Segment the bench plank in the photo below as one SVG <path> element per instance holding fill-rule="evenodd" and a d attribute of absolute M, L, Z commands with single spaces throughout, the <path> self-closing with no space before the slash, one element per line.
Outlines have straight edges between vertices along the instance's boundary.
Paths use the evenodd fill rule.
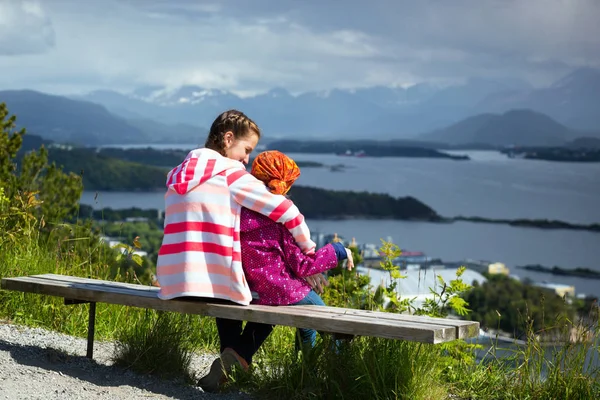
<path fill-rule="evenodd" d="M 158 293 L 159 288 L 157 287 L 130 283 L 110 281 L 80 277 L 54 274 L 42 274 L 40 275 L 32 275 L 29 277 L 34 277 L 42 279 L 53 280 L 62 282 L 90 284 L 94 285 L 128 289 L 132 289 L 138 291 L 144 290 L 145 291 Z"/>
<path fill-rule="evenodd" d="M 403 321 L 414 323 L 431 324 L 436 325 L 453 326 L 457 329 L 456 337 L 460 339 L 465 339 L 474 337 L 479 334 L 479 326 L 478 322 L 446 318 L 442 319 L 425 316 L 419 316 L 393 313 L 389 313 L 367 310 L 360 310 L 348 308 L 325 306 L 318 309 L 319 312 L 326 312 L 338 315 L 341 313 L 354 316 L 359 315 L 362 319 L 367 317 L 386 320 Z M 95 284 L 105 284 L 106 286 L 128 288 L 136 290 L 146 290 L 151 293 L 158 292 L 158 288 L 154 287 L 120 282 L 104 281 L 93 279 L 52 274 L 35 275 L 33 276 L 65 282 L 75 282 Z M 293 306 L 297 308 L 305 306 Z"/>
<path fill-rule="evenodd" d="M 332 332 L 406 340 L 428 343 L 440 343 L 463 337 L 471 337 L 473 332 L 478 332 L 479 323 L 435 318 L 410 316 L 398 314 L 331 307 L 309 306 L 265 306 L 255 305 L 245 306 L 207 302 L 203 299 L 177 299 L 165 301 L 157 298 L 158 288 L 142 285 L 49 274 L 25 277 L 3 278 L 1 285 L 3 289 L 43 294 L 78 300 L 116 304 L 161 310 L 274 324 L 318 329 Z"/>
<path fill-rule="evenodd" d="M 479 334 L 479 323 L 474 321 L 461 320 L 452 318 L 436 318 L 427 316 L 423 316 L 366 310 L 362 310 L 338 307 L 326 306 L 318 308 L 320 312 L 341 313 L 348 315 L 359 315 L 364 318 L 368 317 L 373 318 L 387 320 L 404 321 L 423 324 L 445 325 L 452 326 L 456 329 L 457 338 L 464 339 L 475 337 Z"/>

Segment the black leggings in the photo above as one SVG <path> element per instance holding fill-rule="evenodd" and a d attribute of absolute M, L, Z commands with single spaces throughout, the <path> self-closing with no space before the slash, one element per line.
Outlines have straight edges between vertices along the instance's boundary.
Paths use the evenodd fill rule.
<path fill-rule="evenodd" d="M 243 328 L 243 321 L 233 320 L 220 318 L 216 318 L 216 323 L 220 341 L 220 352 L 229 347 L 234 350 L 250 364 L 252 363 L 252 358 L 272 331 L 275 325 L 251 322 L 247 322 Z"/>
<path fill-rule="evenodd" d="M 216 317 L 216 323 L 220 341 L 220 352 L 229 347 L 234 350 L 250 364 L 252 363 L 252 357 L 257 351 L 273 330 L 274 325 L 251 322 L 247 322 L 244 327 L 242 321 L 220 318 Z M 228 304 L 236 304 L 230 301 L 222 299 L 183 296 L 178 299 L 211 303 Z"/>

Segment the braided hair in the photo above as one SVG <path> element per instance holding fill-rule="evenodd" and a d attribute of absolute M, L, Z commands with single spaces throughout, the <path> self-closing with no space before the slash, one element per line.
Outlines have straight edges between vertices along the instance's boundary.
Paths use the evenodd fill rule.
<path fill-rule="evenodd" d="M 218 152 L 225 157 L 225 143 L 224 139 L 225 133 L 230 131 L 233 133 L 235 140 L 244 138 L 252 134 L 256 134 L 260 139 L 260 130 L 255 122 L 240 111 L 232 109 L 221 113 L 215 120 L 212 125 L 208 136 L 205 143 L 205 147 L 209 148 Z"/>

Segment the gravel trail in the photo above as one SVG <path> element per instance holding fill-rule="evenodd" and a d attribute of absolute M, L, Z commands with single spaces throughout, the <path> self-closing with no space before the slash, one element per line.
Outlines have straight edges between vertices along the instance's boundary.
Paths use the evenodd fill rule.
<path fill-rule="evenodd" d="M 204 393 L 201 389 L 187 384 L 181 380 L 163 380 L 156 377 L 140 374 L 112 365 L 111 358 L 114 347 L 112 343 L 95 341 L 93 360 L 86 358 L 86 340 L 42 329 L 19 326 L 0 321 L 0 399 L 78 399 L 82 400 L 101 399 L 211 399 L 251 400 L 251 396 L 241 393 L 233 392 L 221 394 Z M 206 372 L 215 355 L 199 355 L 192 361 L 192 369 L 199 375 Z"/>

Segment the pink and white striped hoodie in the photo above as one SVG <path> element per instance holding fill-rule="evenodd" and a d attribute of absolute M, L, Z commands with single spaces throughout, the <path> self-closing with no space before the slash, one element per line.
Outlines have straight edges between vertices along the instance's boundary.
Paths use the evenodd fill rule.
<path fill-rule="evenodd" d="M 168 190 L 165 195 L 165 210 L 164 235 L 157 262 L 157 278 L 160 285 L 159 299 L 167 299 L 186 296 L 226 299 L 247 306 L 252 298 L 241 264 L 240 227 L 240 215 L 242 206 L 260 213 L 285 226 L 305 253 L 313 254 L 316 246 L 310 239 L 310 231 L 297 207 L 283 196 L 272 194 L 263 183 L 247 172 L 243 163 L 225 157 L 207 147 L 191 151 L 180 165 L 169 172 L 167 179 Z"/>

